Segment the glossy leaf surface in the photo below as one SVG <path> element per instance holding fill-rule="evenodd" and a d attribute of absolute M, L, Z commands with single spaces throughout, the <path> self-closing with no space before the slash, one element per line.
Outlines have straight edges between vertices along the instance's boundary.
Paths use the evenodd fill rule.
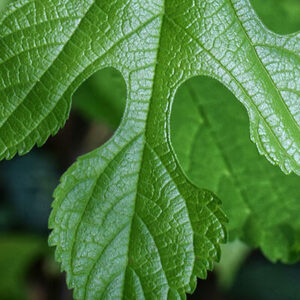
<path fill-rule="evenodd" d="M 2 100 L 0 108 L 0 152 L 2 158 L 12 158 L 16 153 L 25 154 L 36 144 L 42 145 L 50 134 L 55 134 L 68 117 L 73 92 L 88 77 L 100 68 L 113 67 L 120 71 L 127 85 L 127 103 L 121 124 L 114 136 L 106 145 L 80 158 L 65 174 L 55 194 L 54 210 L 50 219 L 50 226 L 53 230 L 50 238 L 51 244 L 57 245 L 56 255 L 68 275 L 69 286 L 75 288 L 75 298 L 82 299 L 119 298 L 176 299 L 193 290 L 196 276 L 205 277 L 206 269 L 211 269 L 212 261 L 219 257 L 219 244 L 224 238 L 224 217 L 219 207 L 219 200 L 211 193 L 197 188 L 184 176 L 175 158 L 170 141 L 170 120 L 171 106 L 176 90 L 185 80 L 196 75 L 209 75 L 223 82 L 247 108 L 250 116 L 251 134 L 259 149 L 269 160 L 278 164 L 286 172 L 299 172 L 300 159 L 299 104 L 299 35 L 280 36 L 267 31 L 256 16 L 247 0 L 191 1 L 136 1 L 48 0 L 38 1 L 21 0 L 12 2 L 0 20 L 0 96 Z"/>

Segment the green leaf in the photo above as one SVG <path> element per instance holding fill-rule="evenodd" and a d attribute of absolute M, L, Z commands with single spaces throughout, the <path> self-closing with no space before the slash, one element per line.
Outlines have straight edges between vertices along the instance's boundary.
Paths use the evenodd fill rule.
<path fill-rule="evenodd" d="M 219 255 L 218 243 L 223 239 L 224 231 L 220 224 L 224 222 L 224 218 L 218 207 L 218 201 L 208 192 L 201 191 L 185 180 L 172 156 L 166 151 L 163 157 L 159 155 L 160 148 L 154 149 L 148 144 L 144 144 L 143 137 L 140 133 L 132 140 L 127 141 L 120 137 L 113 139 L 103 147 L 79 159 L 62 178 L 62 182 L 55 194 L 56 199 L 50 221 L 50 227 L 54 228 L 50 240 L 51 244 L 57 245 L 57 259 L 62 262 L 62 268 L 68 272 L 68 285 L 75 288 L 75 299 L 101 299 L 106 297 L 114 299 L 125 298 L 132 299 L 136 298 L 159 299 L 182 296 L 185 291 L 191 292 L 195 284 L 195 275 L 205 278 L 206 268 L 212 269 L 212 259 L 218 259 Z"/>
<path fill-rule="evenodd" d="M 82 116 L 89 120 L 103 122 L 111 128 L 117 128 L 120 122 L 124 109 L 124 104 L 126 97 L 126 88 L 122 76 L 113 69 L 107 68 L 96 73 L 83 83 L 73 96 L 73 104 L 76 110 L 80 112 Z M 297 0 L 252 0 L 251 2 L 264 23 L 270 29 L 278 33 L 285 34 L 297 31 L 300 27 L 300 21 L 299 17 L 300 11 L 300 2 Z"/>
<path fill-rule="evenodd" d="M 226 212 L 229 217 L 229 235 L 231 239 L 239 237 L 256 247 L 262 247 L 266 255 L 273 260 L 293 261 L 299 257 L 299 251 L 297 247 L 297 240 L 294 236 L 290 242 L 288 236 L 284 237 L 282 245 L 278 242 L 278 235 L 266 244 L 257 237 L 247 238 L 244 233 L 247 219 L 251 214 L 247 198 L 252 198 L 251 205 L 258 208 L 259 219 L 252 221 L 261 224 L 252 229 L 252 235 L 271 234 L 273 227 L 266 229 L 263 223 L 272 217 L 271 213 L 278 205 L 277 211 L 285 210 L 284 206 L 290 203 L 294 213 L 287 212 L 286 218 L 283 223 L 278 217 L 271 221 L 275 224 L 284 224 L 284 222 L 293 226 L 294 218 L 298 219 L 300 211 L 296 200 L 300 198 L 299 181 L 296 176 L 285 176 L 277 169 L 268 165 L 257 153 L 256 149 L 250 142 L 248 136 L 248 119 L 246 113 L 236 101 L 235 97 L 216 81 L 201 78 L 190 84 L 177 94 L 172 117 L 173 126 L 172 135 L 172 143 L 187 174 L 198 186 L 203 186 L 215 191 L 224 203 Z M 113 127 L 119 120 L 119 113 L 122 109 L 121 105 L 116 105 L 118 109 L 113 109 L 107 103 L 111 102 L 115 103 L 115 90 L 121 100 L 124 96 L 122 78 L 110 69 L 106 69 L 87 81 L 75 95 L 76 101 L 81 104 L 77 106 L 86 115 L 93 119 L 97 116 Z M 285 3 L 277 0 L 267 1 L 252 1 L 260 13 L 265 13 L 263 20 L 266 24 L 271 25 L 273 29 L 288 32 L 298 27 L 298 19 L 294 20 L 293 16 L 294 12 L 300 9 L 300 3 L 292 0 L 294 10 L 285 14 Z M 273 178 L 284 186 L 281 193 L 269 186 Z M 110 116 L 116 116 L 115 122 L 105 119 L 103 112 L 105 106 L 110 112 Z M 211 120 L 211 126 L 205 122 L 200 110 L 204 110 Z M 237 174 L 239 165 L 243 167 L 244 180 L 239 179 Z M 92 109 L 89 115 L 85 113 L 85 104 L 91 102 Z M 260 202 L 266 201 L 267 197 L 266 209 L 261 211 Z M 259 192 L 250 194 L 249 184 Z M 232 140 L 239 145 L 231 152 Z M 243 153 L 243 161 L 232 162 Z M 226 273 L 222 278 L 223 282 L 231 279 Z M 285 234 L 284 227 L 278 231 L 281 236 Z M 258 178 L 270 183 L 261 185 Z M 222 251 L 222 258 L 225 267 L 227 262 Z M 222 144 L 218 147 L 217 140 L 222 138 Z M 105 81 L 106 78 L 114 78 L 109 82 Z M 207 106 L 210 102 L 215 104 L 211 107 Z M 293 234 L 297 235 L 297 225 Z M 277 8 L 274 10 L 268 10 L 273 6 Z M 279 23 L 274 21 L 279 19 L 283 21 Z M 227 106 L 226 115 L 223 108 Z M 272 254 L 280 248 L 279 253 Z M 233 172 L 227 169 L 232 166 Z M 216 138 L 212 131 L 216 131 Z M 228 152 L 222 149 L 230 149 Z M 224 135 L 228 138 L 223 140 Z M 253 171 L 256 167 L 258 171 Z"/>
<path fill-rule="evenodd" d="M 158 52 L 165 62 L 176 53 L 175 57 L 163 66 L 163 78 L 168 78 L 168 85 L 174 91 L 181 82 L 194 75 L 204 74 L 212 76 L 224 83 L 247 108 L 250 118 L 251 136 L 260 151 L 272 162 L 280 165 L 283 171 L 300 173 L 299 88 L 299 34 L 280 36 L 266 30 L 254 13 L 248 0 L 218 0 L 213 3 L 203 0 L 196 4 L 190 0 L 179 3 L 171 1 L 142 2 L 138 5 L 132 0 L 127 8 L 123 0 L 118 1 L 114 10 L 110 11 L 110 2 L 80 1 L 70 0 L 64 4 L 59 1 L 40 1 L 14 0 L 0 21 L 1 74 L 0 97 L 4 100 L 0 108 L 0 157 L 11 158 L 17 151 L 21 154 L 28 152 L 35 144 L 42 145 L 50 134 L 55 134 L 64 123 L 70 110 L 70 97 L 82 81 L 97 70 L 106 66 L 113 66 L 121 71 L 128 85 L 129 93 L 133 83 L 129 81 L 129 77 L 134 76 L 133 70 L 149 66 L 147 72 L 157 73 L 153 67 L 158 61 Z M 161 43 L 166 43 L 167 49 L 162 49 Z M 140 80 L 149 78 L 145 75 L 141 75 Z M 139 40 L 140 44 L 127 44 Z M 147 31 L 144 36 L 136 36 Z M 173 98 L 170 92 L 168 99 Z M 120 13 L 123 17 L 118 19 Z"/>
<path fill-rule="evenodd" d="M 224 86 L 212 79 L 203 77 L 191 79 L 179 89 L 174 101 L 171 127 L 172 137 L 172 142 L 182 166 L 189 178 L 198 186 L 204 186 L 215 192 L 222 200 L 224 209 L 229 218 L 228 230 L 230 239 L 240 238 L 254 247 L 260 247 L 266 256 L 273 261 L 280 260 L 287 262 L 293 262 L 300 259 L 300 242 L 299 238 L 300 226 L 300 188 L 300 178 L 294 174 L 286 176 L 276 167 L 271 165 L 257 153 L 255 146 L 251 144 L 248 135 L 248 118 L 245 110 L 235 98 Z"/>
<path fill-rule="evenodd" d="M 102 68 L 113 67 L 121 72 L 127 85 L 127 102 L 122 121 L 113 138 L 104 146 L 82 157 L 68 170 L 55 194 L 54 209 L 50 219 L 51 234 L 50 243 L 57 245 L 56 255 L 68 275 L 69 286 L 75 288 L 75 297 L 79 299 L 120 298 L 178 299 L 194 289 L 196 276 L 205 277 L 206 269 L 211 269 L 212 261 L 219 257 L 219 244 L 224 238 L 224 217 L 219 207 L 219 200 L 211 193 L 197 188 L 185 178 L 171 148 L 169 122 L 172 102 L 177 88 L 190 77 L 202 74 L 213 76 L 225 84 L 248 109 L 251 119 L 251 133 L 261 152 L 287 172 L 300 173 L 298 88 L 299 72 L 299 35 L 278 36 L 265 29 L 246 0 L 159 1 L 139 0 L 124 1 L 58 0 L 18 0 L 9 6 L 0 21 L 0 96 L 2 100 L 0 108 L 0 157 L 11 158 L 16 152 L 24 154 L 36 144 L 40 145 L 63 125 L 69 113 L 71 95 L 86 78 Z"/>
<path fill-rule="evenodd" d="M 7 3 L 7 0 L 0 0 L 0 12 L 4 9 Z"/>

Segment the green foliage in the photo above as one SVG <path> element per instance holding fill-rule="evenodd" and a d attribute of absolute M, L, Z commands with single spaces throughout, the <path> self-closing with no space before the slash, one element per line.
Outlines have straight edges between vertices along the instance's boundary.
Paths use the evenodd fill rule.
<path fill-rule="evenodd" d="M 127 87 L 127 103 L 121 124 L 112 139 L 102 147 L 80 158 L 65 174 L 55 193 L 54 207 L 49 224 L 53 230 L 49 242 L 57 246 L 56 257 L 66 271 L 69 286 L 75 289 L 75 298 L 82 299 L 116 298 L 141 299 L 178 299 L 194 289 L 196 276 L 204 278 L 213 261 L 219 259 L 219 243 L 225 239 L 225 218 L 215 195 L 192 184 L 184 174 L 175 156 L 170 139 L 170 120 L 172 103 L 178 87 L 186 80 L 197 75 L 209 75 L 219 80 L 244 104 L 249 113 L 251 138 L 257 144 L 259 151 L 272 162 L 278 164 L 284 172 L 300 174 L 299 66 L 300 34 L 281 36 L 266 30 L 254 13 L 248 0 L 157 1 L 95 1 L 89 0 L 49 1 L 18 0 L 11 3 L 0 19 L 0 98 L 4 99 L 0 104 L 0 158 L 11 158 L 17 153 L 24 154 L 34 146 L 43 144 L 50 134 L 55 134 L 68 118 L 72 94 L 83 81 L 99 69 L 113 67 L 121 72 Z M 234 188 L 225 184 L 224 188 L 235 192 L 234 201 L 243 204 L 237 208 L 233 202 L 226 202 L 239 217 L 229 223 L 239 231 L 238 224 L 250 221 L 248 237 L 256 245 L 273 245 L 264 241 L 281 238 L 279 248 L 264 251 L 273 259 L 294 260 L 300 244 L 294 239 L 295 228 L 286 223 L 285 213 L 275 225 L 271 218 L 276 217 L 282 207 L 277 205 L 267 217 L 267 222 L 261 221 L 268 206 L 261 202 L 250 219 L 249 203 L 239 196 Z M 216 166 L 230 183 L 235 176 L 217 155 L 220 165 Z M 217 112 L 227 111 L 230 117 L 233 111 L 220 102 Z M 243 172 L 243 156 L 234 162 Z M 189 108 L 189 94 L 183 103 L 183 111 Z M 210 177 L 207 181 L 214 182 L 220 175 Z M 272 234 L 265 235 L 262 225 Z M 185 135 L 191 138 L 191 131 L 185 130 Z M 205 148 L 198 146 L 201 156 Z M 257 206 L 259 196 L 253 200 Z M 190 117 L 185 114 L 183 123 Z M 211 166 L 205 166 L 204 173 Z"/>
<path fill-rule="evenodd" d="M 47 252 L 47 244 L 39 238 L 32 236 L 2 236 L 0 238 L 0 298 L 3 300 L 11 300 L 28 299 L 28 292 L 26 289 L 25 279 L 30 265 L 37 256 Z"/>
<path fill-rule="evenodd" d="M 78 110 L 87 118 L 94 121 L 100 121 L 108 124 L 111 128 L 116 129 L 118 126 L 122 117 L 125 107 L 126 86 L 120 73 L 114 69 L 108 68 L 97 73 L 90 77 L 76 92 L 73 99 L 74 108 Z"/>
<path fill-rule="evenodd" d="M 4 9 L 7 3 L 6 4 L 7 0 L 0 0 L 0 11 Z"/>
<path fill-rule="evenodd" d="M 203 186 L 215 192 L 222 200 L 225 212 L 229 218 L 228 230 L 230 239 L 240 238 L 254 247 L 260 247 L 266 256 L 273 261 L 280 260 L 286 262 L 291 262 L 299 259 L 300 251 L 300 242 L 299 238 L 300 228 L 299 216 L 300 210 L 300 191 L 299 187 L 300 181 L 298 176 L 293 174 L 286 176 L 277 168 L 269 164 L 263 157 L 258 154 L 254 145 L 250 144 L 248 133 L 248 118 L 245 110 L 230 92 L 216 81 L 208 78 L 193 78 L 182 86 L 177 93 L 173 109 L 172 124 L 172 142 L 182 166 L 189 178 L 198 186 Z"/>
<path fill-rule="evenodd" d="M 256 16 L 247 0 L 233 2 L 228 0 L 218 0 L 213 3 L 202 1 L 196 6 L 187 0 L 186 3 L 166 2 L 140 3 L 130 2 L 128 6 L 120 0 L 114 9 L 109 3 L 89 1 L 69 1 L 64 6 L 59 1 L 41 2 L 22 0 L 13 1 L 6 13 L 2 16 L 0 32 L 1 38 L 1 98 L 10 99 L 2 103 L 1 112 L 0 134 L 2 138 L 0 146 L 1 157 L 11 158 L 17 152 L 23 154 L 29 151 L 34 144 L 42 145 L 50 134 L 55 134 L 64 123 L 70 110 L 70 96 L 82 81 L 96 70 L 108 66 L 113 66 L 121 71 L 127 84 L 129 100 L 131 90 L 138 87 L 142 79 L 152 81 L 157 78 L 156 63 L 177 53 L 171 63 L 162 65 L 164 77 L 171 79 L 162 83 L 169 90 L 165 102 L 169 102 L 178 85 L 193 75 L 204 74 L 212 76 L 224 83 L 239 99 L 246 107 L 250 115 L 252 139 L 256 142 L 260 152 L 266 155 L 269 160 L 280 165 L 284 172 L 299 172 L 300 157 L 299 150 L 299 110 L 297 102 L 299 92 L 297 82 L 299 75 L 299 34 L 280 36 L 267 31 Z M 176 61 L 181 64 L 178 72 L 173 71 Z M 149 79 L 142 71 L 153 75 Z M 180 52 L 172 50 L 180 46 Z M 121 11 L 124 17 L 120 19 L 119 15 Z M 20 22 L 11 24 L 17 18 Z M 134 81 L 132 76 L 139 76 Z M 27 120 L 20 123 L 16 120 Z M 145 84 L 146 89 L 152 87 Z M 163 42 L 167 48 L 163 49 Z"/>
<path fill-rule="evenodd" d="M 300 17 L 299 19 L 300 11 L 300 4 L 299 0 L 251 0 L 252 5 L 253 4 L 254 8 L 262 19 L 266 26 L 270 29 L 278 33 L 283 34 L 287 34 L 295 32 L 299 30 L 300 26 Z"/>
<path fill-rule="evenodd" d="M 299 225 L 297 221 L 300 210 L 298 202 L 300 198 L 299 179 L 296 175 L 285 176 L 275 167 L 269 165 L 257 152 L 255 148 L 249 141 L 248 134 L 248 119 L 245 111 L 227 89 L 216 81 L 208 78 L 202 78 L 193 80 L 182 86 L 176 96 L 172 118 L 172 143 L 181 164 L 187 175 L 196 185 L 205 187 L 215 192 L 222 200 L 226 214 L 229 218 L 228 230 L 230 239 L 239 238 L 254 247 L 260 247 L 266 256 L 273 261 L 279 260 L 287 262 L 291 262 L 299 259 Z M 277 31 L 286 32 L 299 28 L 298 19 L 293 17 L 295 12 L 300 10 L 300 3 L 293 0 L 287 2 L 295 9 L 285 11 L 289 6 L 285 2 L 271 1 L 252 1 L 260 14 L 264 14 L 263 22 Z M 114 91 L 123 91 L 123 83 L 121 77 L 115 78 L 110 83 L 108 92 L 104 98 L 101 93 L 95 95 L 90 87 L 95 81 L 115 76 L 115 72 L 108 70 L 104 70 L 94 78 L 92 83 L 82 86 L 82 92 L 76 94 L 77 101 L 82 103 L 79 108 L 83 107 L 83 103 L 95 99 L 92 113 L 102 117 L 102 108 L 109 99 L 114 99 Z M 278 4 L 275 10 L 269 11 L 274 4 Z M 120 100 L 124 97 L 124 93 L 118 93 Z M 272 22 L 279 19 L 283 22 Z M 108 121 L 110 126 L 115 125 Z M 281 236 L 281 242 L 277 241 Z"/>

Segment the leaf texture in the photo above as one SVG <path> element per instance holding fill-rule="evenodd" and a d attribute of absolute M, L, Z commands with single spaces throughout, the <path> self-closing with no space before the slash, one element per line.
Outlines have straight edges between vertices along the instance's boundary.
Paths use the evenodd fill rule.
<path fill-rule="evenodd" d="M 143 143 L 143 135 L 138 135 L 130 141 L 123 138 L 113 139 L 102 148 L 81 158 L 68 170 L 55 194 L 56 201 L 49 225 L 54 228 L 50 240 L 51 244 L 57 244 L 57 259 L 62 262 L 63 269 L 67 271 L 69 287 L 75 287 L 75 297 L 79 299 L 122 299 L 156 299 L 179 298 L 183 296 L 185 291 L 191 292 L 195 284 L 195 276 L 205 277 L 205 269 L 212 269 L 212 259 L 218 259 L 219 255 L 218 245 L 225 230 L 219 225 L 225 221 L 216 201 L 209 192 L 200 191 L 189 183 L 181 176 L 172 157 L 167 153 L 163 156 L 159 156 L 158 151 Z"/>
<path fill-rule="evenodd" d="M 300 226 L 299 218 L 300 214 L 300 177 L 294 174 L 287 176 L 274 166 L 270 165 L 266 160 L 257 153 L 255 146 L 251 144 L 247 134 L 248 130 L 248 118 L 245 110 L 235 98 L 224 86 L 212 79 L 203 77 L 204 78 L 194 78 L 185 83 L 178 91 L 173 108 L 172 123 L 172 143 L 182 166 L 188 177 L 198 186 L 204 186 L 213 191 L 221 198 L 225 212 L 229 219 L 228 230 L 230 240 L 239 238 L 246 242 L 253 247 L 260 247 L 265 255 L 272 261 L 282 261 L 288 263 L 298 261 L 300 257 L 300 242 L 299 238 Z"/>
<path fill-rule="evenodd" d="M 300 159 L 299 150 L 299 35 L 278 36 L 265 29 L 246 0 L 203 0 L 167 1 L 157 0 L 105 1 L 89 0 L 49 1 L 20 0 L 12 2 L 0 20 L 0 96 L 2 100 L 0 108 L 0 152 L 2 158 L 11 158 L 17 153 L 24 154 L 34 146 L 43 144 L 50 134 L 55 134 L 68 117 L 72 94 L 84 80 L 99 69 L 113 67 L 120 71 L 127 85 L 127 102 L 122 121 L 113 138 L 104 146 L 82 157 L 68 170 L 56 192 L 53 212 L 50 219 L 51 234 L 50 243 L 57 246 L 56 256 L 67 272 L 69 286 L 75 288 L 75 299 L 119 298 L 130 299 L 178 299 L 194 289 L 196 276 L 205 277 L 206 269 L 211 269 L 212 261 L 219 258 L 219 243 L 224 240 L 224 228 L 225 218 L 219 207 L 219 200 L 211 193 L 197 188 L 186 179 L 177 162 L 171 146 L 169 122 L 172 102 L 177 88 L 190 77 L 202 74 L 215 77 L 226 85 L 247 108 L 250 116 L 252 137 L 261 152 L 287 172 L 299 172 Z"/>
<path fill-rule="evenodd" d="M 199 79 L 194 79 L 182 86 L 176 96 L 172 114 L 172 143 L 182 166 L 189 178 L 199 186 L 203 186 L 216 192 L 223 202 L 225 211 L 229 218 L 229 239 L 239 238 L 255 247 L 260 247 L 268 258 L 274 261 L 292 262 L 299 259 L 298 233 L 299 225 L 295 222 L 300 214 L 298 202 L 300 198 L 299 177 L 292 175 L 286 177 L 275 167 L 270 166 L 259 155 L 248 139 L 248 119 L 244 110 L 236 103 L 236 98 L 231 94 L 218 81 L 203 77 Z M 82 91 L 75 96 L 80 108 L 89 100 L 93 105 L 89 118 L 95 119 L 94 115 L 112 126 L 119 121 L 118 115 L 122 108 L 119 103 L 117 111 L 109 107 L 111 115 L 115 116 L 117 120 L 113 122 L 106 120 L 102 107 L 111 100 L 114 104 L 115 91 L 122 91 L 123 83 L 120 77 L 112 70 L 107 69 L 102 71 L 87 84 L 82 86 Z M 289 0 L 285 3 L 278 0 L 256 0 L 252 2 L 259 13 L 263 15 L 263 22 L 278 32 L 291 32 L 299 27 L 299 20 L 295 17 L 300 9 L 300 3 L 295 0 Z M 107 87 L 101 87 L 105 78 L 114 78 Z M 118 93 L 118 98 L 123 99 L 123 93 Z M 263 210 L 261 202 L 265 202 Z M 294 10 L 288 11 L 291 6 Z M 96 85 L 99 90 L 95 90 Z"/>
<path fill-rule="evenodd" d="M 64 123 L 70 109 L 70 97 L 76 87 L 89 75 L 99 68 L 106 66 L 117 66 L 119 70 L 125 62 L 116 63 L 134 50 L 122 46 L 140 32 L 151 31 L 158 41 L 164 35 L 171 57 L 169 65 L 173 66 L 179 60 L 181 72 L 177 72 L 177 84 L 192 76 L 202 74 L 212 76 L 225 84 L 247 108 L 250 118 L 251 136 L 260 151 L 272 162 L 280 165 L 283 171 L 287 173 L 293 171 L 299 174 L 300 157 L 299 150 L 300 137 L 299 124 L 299 34 L 281 36 L 269 32 L 258 19 L 247 0 L 189 1 L 180 2 L 172 1 L 154 1 L 152 4 L 132 1 L 127 5 L 121 0 L 116 4 L 119 9 L 108 11 L 106 2 L 101 2 L 101 6 L 95 1 L 37 1 L 20 0 L 14 1 L 1 20 L 0 34 L 2 51 L 0 56 L 1 74 L 1 98 L 5 99 L 0 108 L 1 117 L 0 130 L 1 141 L 0 148 L 1 157 L 11 158 L 16 152 L 23 154 L 30 150 L 34 144 L 42 145 L 50 134 L 55 134 Z M 153 45 L 159 43 L 141 38 L 144 44 L 139 47 L 148 56 L 149 64 L 153 63 Z M 129 7 L 135 6 L 136 14 L 131 13 Z M 125 17 L 118 19 L 112 13 L 120 14 Z M 155 14 L 148 11 L 148 6 L 153 7 Z M 119 52 L 119 56 L 115 57 L 112 52 Z M 136 64 L 135 55 L 130 59 Z"/>

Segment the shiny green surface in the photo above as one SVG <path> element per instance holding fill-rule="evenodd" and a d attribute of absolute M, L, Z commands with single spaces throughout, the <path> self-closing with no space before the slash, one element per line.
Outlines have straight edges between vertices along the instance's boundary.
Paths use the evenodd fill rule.
<path fill-rule="evenodd" d="M 19 0 L 10 5 L 0 20 L 0 98 L 4 99 L 0 104 L 0 152 L 2 158 L 11 158 L 17 153 L 24 154 L 34 146 L 43 144 L 50 134 L 55 134 L 68 117 L 72 94 L 83 81 L 97 70 L 110 66 L 120 71 L 127 85 L 127 103 L 121 124 L 112 139 L 102 147 L 82 157 L 67 171 L 55 193 L 54 209 L 50 219 L 51 234 L 50 243 L 57 246 L 56 256 L 68 274 L 68 284 L 75 289 L 74 296 L 78 299 L 178 299 L 194 289 L 196 276 L 204 278 L 207 270 L 219 256 L 219 244 L 224 238 L 224 216 L 219 207 L 219 200 L 211 193 L 197 188 L 184 175 L 174 155 L 170 140 L 170 118 L 172 102 L 177 88 L 186 80 L 197 75 L 207 75 L 216 78 L 229 88 L 249 111 L 251 136 L 260 150 L 269 160 L 279 165 L 284 172 L 300 173 L 299 90 L 299 35 L 280 36 L 267 31 L 259 21 L 247 0 L 151 1 L 78 1 L 39 1 Z"/>
<path fill-rule="evenodd" d="M 86 77 L 105 66 L 112 66 L 120 70 L 125 79 L 128 90 L 128 104 L 124 119 L 128 118 L 127 114 L 145 114 L 141 118 L 143 123 L 150 123 L 151 115 L 159 116 L 171 100 L 176 88 L 186 79 L 201 74 L 213 76 L 227 86 L 247 108 L 250 118 L 251 136 L 262 153 L 271 161 L 279 165 L 284 172 L 299 172 L 300 159 L 299 146 L 300 141 L 299 120 L 299 34 L 282 36 L 271 33 L 265 29 L 246 0 L 232 1 L 226 0 L 193 2 L 161 1 L 148 2 L 118 1 L 114 5 L 110 2 L 80 1 L 69 1 L 63 4 L 59 1 L 37 1 L 17 0 L 5 11 L 0 29 L 1 99 L 6 99 L 1 103 L 0 128 L 0 152 L 2 157 L 11 158 L 17 151 L 21 154 L 28 152 L 34 144 L 42 145 L 49 135 L 55 133 L 64 124 L 69 112 L 71 94 Z M 135 100 L 156 99 L 158 109 L 152 104 L 153 110 L 143 103 L 131 110 L 134 98 L 130 91 L 139 92 L 139 86 L 143 97 L 136 96 Z M 154 97 L 156 91 L 161 97 Z M 149 95 L 144 94 L 145 87 Z"/>

